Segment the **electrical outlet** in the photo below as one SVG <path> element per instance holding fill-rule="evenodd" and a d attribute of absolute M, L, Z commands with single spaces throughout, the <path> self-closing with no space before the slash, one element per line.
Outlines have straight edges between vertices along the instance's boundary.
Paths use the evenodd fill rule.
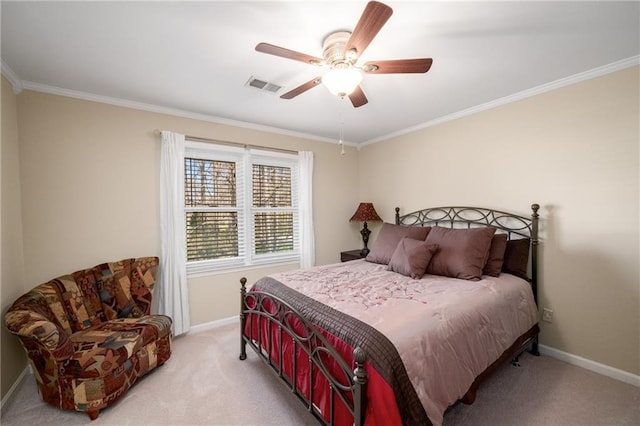
<path fill-rule="evenodd" d="M 546 322 L 551 323 L 553 322 L 553 310 L 548 308 L 543 308 L 542 316 L 542 320 Z"/>

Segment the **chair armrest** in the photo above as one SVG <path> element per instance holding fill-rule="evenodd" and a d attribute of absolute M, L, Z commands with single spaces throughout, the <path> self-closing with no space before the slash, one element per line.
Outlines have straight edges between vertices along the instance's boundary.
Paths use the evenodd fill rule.
<path fill-rule="evenodd" d="M 7 312 L 5 319 L 7 330 L 23 339 L 44 348 L 41 349 L 52 353 L 58 363 L 71 358 L 74 352 L 74 347 L 67 333 L 59 326 L 44 316 L 36 312 L 27 310 L 16 310 Z"/>

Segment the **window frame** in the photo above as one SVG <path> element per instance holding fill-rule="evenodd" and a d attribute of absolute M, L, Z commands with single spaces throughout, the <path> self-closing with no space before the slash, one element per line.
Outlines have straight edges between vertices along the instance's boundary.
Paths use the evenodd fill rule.
<path fill-rule="evenodd" d="M 271 151 L 248 148 L 241 148 L 217 144 L 197 142 L 187 140 L 185 146 L 185 158 L 192 158 L 216 161 L 225 161 L 236 162 L 236 207 L 204 208 L 188 207 L 183 203 L 185 218 L 183 224 L 186 228 L 186 217 L 188 211 L 230 211 L 234 210 L 238 212 L 238 257 L 190 261 L 186 262 L 187 277 L 229 272 L 235 269 L 242 269 L 300 262 L 299 199 L 298 189 L 299 175 L 299 163 L 297 155 Z M 258 211 L 291 211 L 293 215 L 293 250 L 282 253 L 270 253 L 255 255 L 254 247 L 253 214 Z M 253 208 L 253 199 L 252 170 L 253 164 L 291 168 L 291 188 L 292 206 L 288 208 Z M 186 249 L 187 240 L 184 244 Z"/>

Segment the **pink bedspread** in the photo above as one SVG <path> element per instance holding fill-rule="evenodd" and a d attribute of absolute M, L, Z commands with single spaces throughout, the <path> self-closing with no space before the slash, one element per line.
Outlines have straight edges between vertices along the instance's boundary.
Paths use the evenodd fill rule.
<path fill-rule="evenodd" d="M 382 333 L 396 346 L 411 381 L 433 425 L 441 425 L 445 410 L 464 395 L 476 377 L 493 362 L 523 334 L 537 323 L 537 311 L 530 285 L 524 280 L 504 273 L 497 277 L 484 277 L 479 282 L 429 275 L 417 280 L 386 270 L 386 266 L 360 260 L 275 274 L 270 276 L 303 294 L 367 323 Z"/>

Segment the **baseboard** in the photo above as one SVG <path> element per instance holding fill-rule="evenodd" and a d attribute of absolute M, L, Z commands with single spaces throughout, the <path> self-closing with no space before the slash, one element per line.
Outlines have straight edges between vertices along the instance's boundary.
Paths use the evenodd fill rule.
<path fill-rule="evenodd" d="M 27 365 L 10 388 L 2 399 L 0 403 L 0 411 L 2 410 L 6 402 L 10 399 L 17 388 L 27 374 L 30 374 L 30 367 L 28 363 Z"/>
<path fill-rule="evenodd" d="M 584 358 L 545 345 L 539 344 L 539 351 L 543 354 L 602 375 L 630 384 L 640 388 L 640 376 Z M 196 333 L 217 328 L 238 322 L 240 318 L 237 316 L 231 317 L 196 325 L 191 328 L 189 333 Z"/>
<path fill-rule="evenodd" d="M 200 324 L 191 327 L 189 333 L 197 333 L 208 330 L 213 329 L 235 323 L 239 322 L 239 316 L 235 316 Z"/>
<path fill-rule="evenodd" d="M 612 367 L 575 355 L 547 346 L 540 344 L 539 347 L 539 351 L 543 354 L 597 373 L 632 385 L 640 388 L 640 376 Z"/>

